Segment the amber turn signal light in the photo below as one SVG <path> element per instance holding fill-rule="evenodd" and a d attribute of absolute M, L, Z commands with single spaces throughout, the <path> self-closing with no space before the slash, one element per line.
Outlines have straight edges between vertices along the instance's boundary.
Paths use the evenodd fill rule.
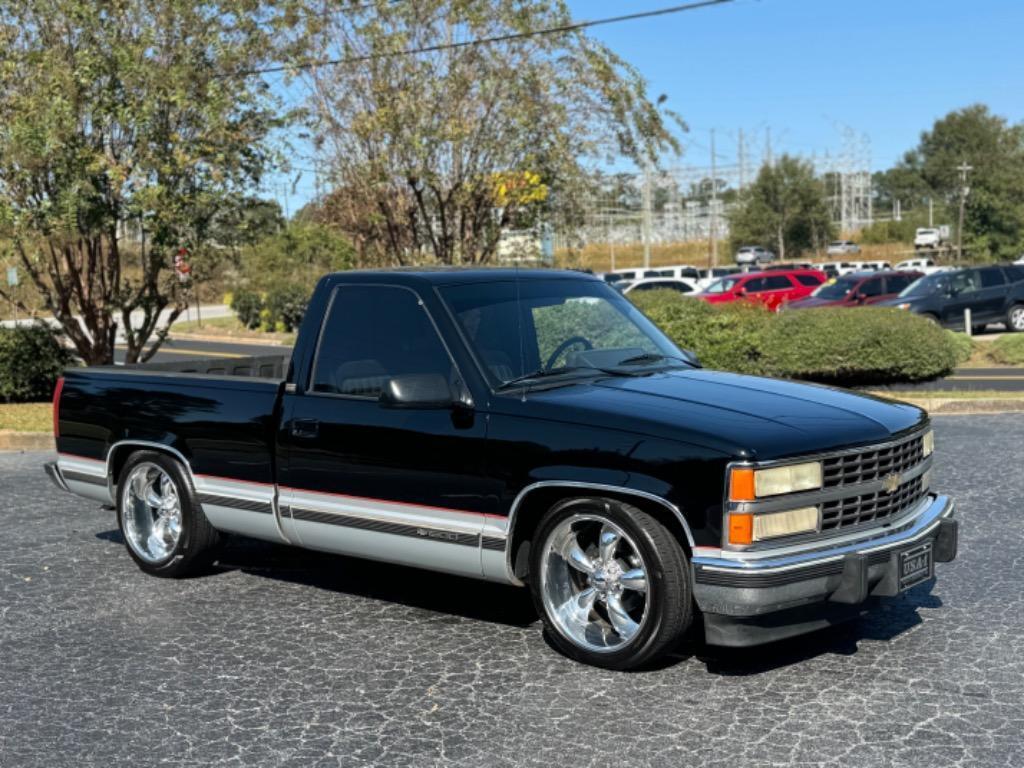
<path fill-rule="evenodd" d="M 729 493 L 729 499 L 734 502 L 749 501 L 753 501 L 756 499 L 755 490 L 755 474 L 754 469 L 747 467 L 733 467 L 730 474 Z"/>
<path fill-rule="evenodd" d="M 731 545 L 748 545 L 752 543 L 753 539 L 753 515 L 749 514 L 734 514 L 729 514 L 728 535 L 728 540 Z"/>

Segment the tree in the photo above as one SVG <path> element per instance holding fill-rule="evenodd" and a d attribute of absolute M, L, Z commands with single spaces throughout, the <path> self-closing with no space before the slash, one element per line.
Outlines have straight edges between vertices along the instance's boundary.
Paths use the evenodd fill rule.
<path fill-rule="evenodd" d="M 782 259 L 795 257 L 807 249 L 818 249 L 834 236 L 835 228 L 828 206 L 823 183 L 815 175 L 811 163 L 784 154 L 775 163 L 762 166 L 754 183 L 742 192 L 737 207 L 730 213 L 731 237 L 734 247 L 751 244 L 773 247 Z"/>
<path fill-rule="evenodd" d="M 966 199 L 964 239 L 976 257 L 1006 257 L 1018 255 L 1024 243 L 1024 125 L 1010 125 L 1005 118 L 992 114 L 986 106 L 978 104 L 949 113 L 934 124 L 931 130 L 922 134 L 918 147 L 906 156 L 901 166 L 904 173 L 916 174 L 931 191 L 954 211 L 960 204 L 961 182 L 958 167 L 965 162 L 973 168 L 968 177 L 970 192 Z"/>
<path fill-rule="evenodd" d="M 571 16 L 563 0 L 409 0 L 399 3 L 377 0 L 334 13 L 310 14 L 305 41 L 312 41 L 315 58 L 341 60 L 340 64 L 307 68 L 313 129 L 336 183 L 335 223 L 353 238 L 363 252 L 374 251 L 385 260 L 404 264 L 427 257 L 443 263 L 483 263 L 493 258 L 502 229 L 575 216 L 587 177 L 583 160 L 615 155 L 643 162 L 655 159 L 660 151 L 677 147 L 667 126 L 675 117 L 648 99 L 644 80 L 615 54 L 580 31 L 534 35 L 538 30 L 568 24 Z M 451 48 L 444 44 L 523 34 L 515 39 Z M 402 52 L 433 47 L 431 51 L 409 55 Z"/>
<path fill-rule="evenodd" d="M 246 73 L 273 57 L 276 30 L 283 22 L 281 3 L 244 0 L 110 0 L 101 4 L 84 0 L 7 0 L 0 8 L 0 231 L 14 242 L 19 262 L 85 363 L 110 363 L 119 329 L 127 343 L 127 361 L 148 360 L 166 336 L 167 327 L 157 328 L 162 310 L 169 308 L 171 322 L 185 307 L 185 297 L 169 268 L 179 247 L 198 254 L 209 247 L 214 223 L 259 176 L 272 156 L 267 138 L 280 122 L 266 84 Z"/>
<path fill-rule="evenodd" d="M 309 295 L 318 279 L 326 273 L 353 268 L 355 261 L 354 249 L 348 240 L 335 230 L 322 224 L 304 219 L 292 220 L 278 232 L 242 249 L 241 264 L 247 286 L 265 293 L 284 286 L 298 286 Z"/>

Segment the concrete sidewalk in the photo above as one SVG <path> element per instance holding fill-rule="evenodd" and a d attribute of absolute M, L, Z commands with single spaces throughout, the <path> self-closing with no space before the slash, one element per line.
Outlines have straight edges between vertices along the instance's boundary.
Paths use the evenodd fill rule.
<path fill-rule="evenodd" d="M 230 316 L 234 313 L 226 304 L 212 304 L 210 305 L 201 305 L 199 309 L 203 319 L 211 319 Z M 57 321 L 51 316 L 41 317 L 35 318 L 24 318 L 16 320 L 8 320 L 0 321 L 0 327 L 7 327 L 28 326 L 40 321 L 57 328 Z M 197 319 L 196 307 L 191 307 L 180 315 L 176 323 L 184 322 Z M 157 328 L 166 327 L 172 309 L 166 309 L 161 312 Z M 142 321 L 145 314 L 141 311 L 136 311 L 131 314 L 133 326 Z M 120 330 L 116 341 L 120 342 L 124 341 L 124 337 Z"/>

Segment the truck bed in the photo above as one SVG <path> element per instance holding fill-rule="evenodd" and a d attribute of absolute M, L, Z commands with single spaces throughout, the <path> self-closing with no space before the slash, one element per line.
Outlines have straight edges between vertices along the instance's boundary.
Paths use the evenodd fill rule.
<path fill-rule="evenodd" d="M 69 369 L 65 375 L 59 413 L 60 427 L 57 442 L 60 466 L 71 481 L 94 485 L 86 495 L 111 503 L 106 481 L 108 473 L 116 480 L 120 463 L 132 451 L 148 445 L 161 445 L 178 453 L 191 467 L 199 487 L 202 477 L 232 479 L 274 485 L 274 418 L 288 363 L 284 356 L 248 358 L 210 359 L 182 362 Z"/>

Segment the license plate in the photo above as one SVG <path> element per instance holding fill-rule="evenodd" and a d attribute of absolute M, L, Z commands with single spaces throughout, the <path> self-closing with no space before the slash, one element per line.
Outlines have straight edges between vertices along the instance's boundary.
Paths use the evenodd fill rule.
<path fill-rule="evenodd" d="M 898 560 L 899 574 L 899 587 L 901 591 L 905 590 L 930 578 L 933 570 L 933 563 L 932 542 L 927 542 L 900 553 Z"/>

